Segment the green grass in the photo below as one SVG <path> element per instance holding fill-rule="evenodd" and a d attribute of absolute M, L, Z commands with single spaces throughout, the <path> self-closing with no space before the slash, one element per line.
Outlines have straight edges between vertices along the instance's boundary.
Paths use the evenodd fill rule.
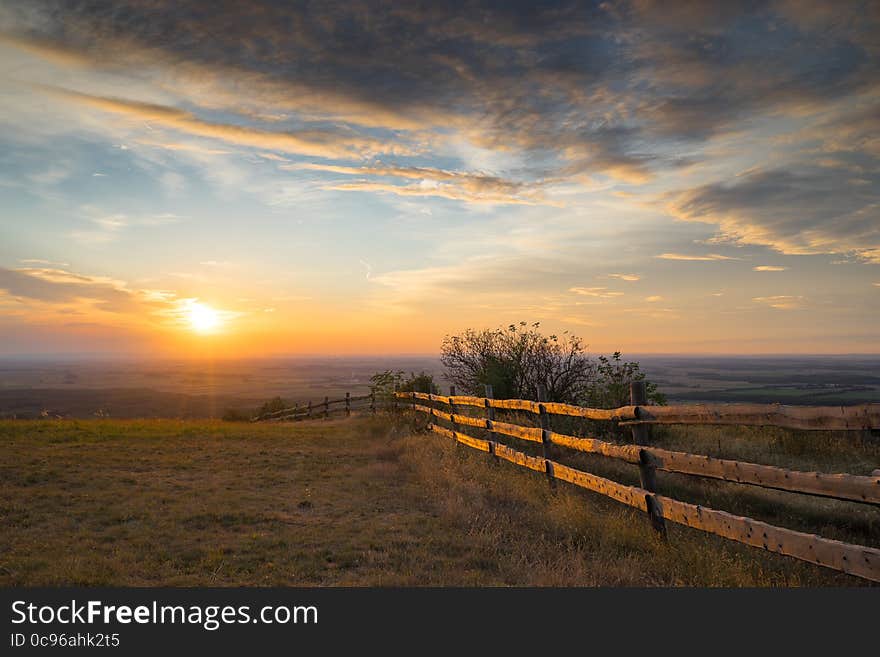
<path fill-rule="evenodd" d="M 656 539 L 644 515 L 605 498 L 562 484 L 553 493 L 542 476 L 488 458 L 433 434 L 414 433 L 407 422 L 370 417 L 289 424 L 240 424 L 209 421 L 0 421 L 0 585 L 373 585 L 668 585 L 733 586 L 860 585 L 862 580 L 673 525 L 666 543 Z M 660 482 L 684 496 L 707 496 L 721 509 L 771 514 L 786 527 L 796 522 L 821 533 L 865 543 L 879 535 L 875 509 L 843 503 L 829 510 L 811 498 L 791 506 L 772 497 L 786 494 L 760 490 L 748 499 L 736 485 L 669 481 Z M 870 445 L 854 448 L 831 438 L 811 450 L 768 434 L 765 444 L 743 435 L 723 448 L 756 454 L 773 446 L 766 458 L 865 467 L 877 456 Z M 713 434 L 666 432 L 656 438 L 667 446 L 712 447 Z M 612 461 L 580 463 L 613 469 Z M 622 469 L 621 481 L 635 472 Z"/>

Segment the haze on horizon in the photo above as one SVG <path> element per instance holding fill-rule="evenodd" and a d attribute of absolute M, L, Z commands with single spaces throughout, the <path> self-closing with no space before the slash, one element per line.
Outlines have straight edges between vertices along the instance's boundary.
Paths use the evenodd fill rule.
<path fill-rule="evenodd" d="M 444 334 L 528 320 L 550 331 L 572 331 L 598 352 L 718 354 L 880 353 L 880 2 L 727 2 L 467 3 L 437 6 L 350 1 L 309 4 L 134 0 L 122 3 L 0 0 L 0 356 L 91 353 L 111 356 L 244 357 L 307 354 L 437 353 Z"/>

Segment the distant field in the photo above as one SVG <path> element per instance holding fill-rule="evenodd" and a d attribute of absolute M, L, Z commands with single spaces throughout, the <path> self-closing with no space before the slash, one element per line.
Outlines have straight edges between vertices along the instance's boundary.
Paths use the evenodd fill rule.
<path fill-rule="evenodd" d="M 291 403 L 319 402 L 326 396 L 337 398 L 348 392 L 355 396 L 369 392 L 369 376 L 387 369 L 417 372 L 424 370 L 440 373 L 437 359 L 411 357 L 318 358 L 272 359 L 210 363 L 199 361 L 68 361 L 64 362 L 16 360 L 0 361 L 0 417 L 35 418 L 45 412 L 51 417 L 91 418 L 99 414 L 115 418 L 219 418 L 228 409 L 247 411 L 255 409 L 268 399 L 279 396 Z"/>
<path fill-rule="evenodd" d="M 554 495 L 541 477 L 506 464 L 494 465 L 483 455 L 455 446 L 434 435 L 413 433 L 408 421 L 379 416 L 281 425 L 168 420 L 0 421 L 0 585 L 611 585 L 697 585 L 722 586 L 861 585 L 865 581 L 672 525 L 668 544 L 657 540 L 643 515 L 610 500 L 563 485 Z M 686 484 L 669 475 L 659 482 L 681 495 L 780 524 L 875 546 L 880 538 L 877 510 L 863 505 L 816 500 L 765 490 L 743 496 L 741 486 L 721 483 Z M 880 447 L 839 434 L 802 434 L 692 430 L 660 432 L 660 444 L 745 456 L 807 468 L 822 465 L 827 471 L 863 472 L 880 461 Z M 617 473 L 623 481 L 636 475 L 632 468 Z"/>
<path fill-rule="evenodd" d="M 431 373 L 444 390 L 449 389 L 438 357 L 377 357 L 299 358 L 209 362 L 191 361 L 39 361 L 19 359 L 0 360 L 0 417 L 34 418 L 41 415 L 84 418 L 100 415 L 116 418 L 217 418 L 230 408 L 245 412 L 259 407 L 266 400 L 279 396 L 291 403 L 319 402 L 325 396 L 338 397 L 347 392 L 356 395 L 368 392 L 370 375 L 387 369 Z M 643 370 L 673 402 L 743 402 L 829 405 L 880 402 L 880 358 L 874 357 L 683 357 L 637 356 Z"/>

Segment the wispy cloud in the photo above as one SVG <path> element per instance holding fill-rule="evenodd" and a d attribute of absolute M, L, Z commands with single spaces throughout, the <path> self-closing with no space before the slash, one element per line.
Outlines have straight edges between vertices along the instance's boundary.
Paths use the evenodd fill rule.
<path fill-rule="evenodd" d="M 617 273 L 613 273 L 606 275 L 610 278 L 614 278 L 629 282 L 633 282 L 641 280 L 641 276 L 637 274 Z"/>
<path fill-rule="evenodd" d="M 212 122 L 197 117 L 189 112 L 172 107 L 131 100 L 93 95 L 56 87 L 38 87 L 48 93 L 75 103 L 138 121 L 144 121 L 195 136 L 219 140 L 231 144 L 327 158 L 363 158 L 385 153 L 412 154 L 413 150 L 400 144 L 343 131 L 334 131 L 322 129 L 305 129 L 297 131 L 271 131 L 245 126 Z"/>
<path fill-rule="evenodd" d="M 806 300 L 804 296 L 780 295 L 772 296 L 754 297 L 752 300 L 756 303 L 768 306 L 775 309 L 786 310 L 790 310 L 802 308 Z"/>
<path fill-rule="evenodd" d="M 789 267 L 781 266 L 761 265 L 753 267 L 753 271 L 760 272 L 777 272 L 786 271 Z"/>
<path fill-rule="evenodd" d="M 337 183 L 327 187 L 339 190 L 383 191 L 405 196 L 437 196 L 474 202 L 525 204 L 553 204 L 546 200 L 541 189 L 541 183 L 529 183 L 511 180 L 488 174 L 445 170 L 429 167 L 408 167 L 384 165 L 375 165 L 358 167 L 310 163 L 281 165 L 282 170 L 308 170 L 366 177 L 391 178 L 418 180 L 419 184 L 402 186 L 379 182 Z"/>
<path fill-rule="evenodd" d="M 427 179 L 420 183 L 409 185 L 398 185 L 386 183 L 363 181 L 359 182 L 328 184 L 325 189 L 341 191 L 355 191 L 389 193 L 401 196 L 419 196 L 438 197 L 475 203 L 526 205 L 552 205 L 561 206 L 560 202 L 546 200 L 540 191 L 523 190 L 514 194 L 489 190 L 474 190 L 455 184 L 443 184 Z"/>
<path fill-rule="evenodd" d="M 606 298 L 611 298 L 624 296 L 624 292 L 615 291 L 611 291 L 604 287 L 574 287 L 569 288 L 569 292 L 579 295 L 591 297 Z"/>
<path fill-rule="evenodd" d="M 48 260 L 43 259 L 31 258 L 27 258 L 23 259 L 18 259 L 20 263 L 28 265 L 43 265 L 49 267 L 65 267 L 69 266 L 69 263 L 63 262 L 56 262 Z"/>
<path fill-rule="evenodd" d="M 665 253 L 655 256 L 655 257 L 660 259 L 682 261 L 717 261 L 738 260 L 739 258 L 732 257 L 719 254 L 695 255 L 676 253 Z"/>

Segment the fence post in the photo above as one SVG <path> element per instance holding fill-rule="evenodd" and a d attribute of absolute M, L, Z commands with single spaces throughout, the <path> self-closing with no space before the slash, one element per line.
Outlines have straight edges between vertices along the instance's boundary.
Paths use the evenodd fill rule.
<path fill-rule="evenodd" d="M 449 404 L 450 408 L 450 412 L 452 416 L 452 420 L 451 424 L 453 432 L 459 432 L 459 425 L 455 422 L 456 406 L 453 399 L 456 393 L 456 389 L 455 386 L 450 386 L 449 391 L 450 395 L 448 399 Z M 456 448 L 458 445 L 458 441 L 456 437 L 455 442 Z"/>
<path fill-rule="evenodd" d="M 396 412 L 398 407 L 397 396 L 398 388 L 398 384 L 395 384 L 394 386 L 392 398 L 392 412 Z"/>
<path fill-rule="evenodd" d="M 345 397 L 345 408 L 346 416 L 350 416 L 351 414 L 351 401 L 350 396 L 351 398 L 350 392 L 346 392 Z"/>
<path fill-rule="evenodd" d="M 630 404 L 633 406 L 642 406 L 647 405 L 647 389 L 644 381 L 634 381 L 630 383 Z M 632 434 L 633 440 L 636 444 L 645 445 L 650 444 L 650 425 L 644 424 L 637 424 L 632 426 Z"/>
<path fill-rule="evenodd" d="M 542 384 L 537 385 L 537 400 L 539 403 L 539 411 L 540 427 L 542 431 L 542 451 L 545 462 L 546 473 L 550 487 L 555 489 L 556 485 L 551 460 L 551 453 L 549 436 L 550 430 L 550 425 L 549 416 L 543 403 L 547 401 L 546 387 Z"/>
<path fill-rule="evenodd" d="M 370 397 L 370 409 L 372 414 L 376 414 L 375 391 L 371 390 Z"/>
<path fill-rule="evenodd" d="M 312 403 L 310 399 L 308 403 L 307 417 L 310 418 L 311 418 L 312 414 Z"/>
<path fill-rule="evenodd" d="M 323 419 L 327 419 L 329 415 L 329 397 L 325 395 L 324 402 L 324 410 Z"/>
<path fill-rule="evenodd" d="M 495 458 L 493 460 L 495 464 L 501 463 L 495 452 L 495 446 L 497 438 L 495 432 L 491 430 L 492 424 L 495 419 L 495 409 L 491 405 L 490 400 L 494 398 L 493 387 L 491 384 L 485 384 L 485 407 L 487 431 L 488 431 L 487 438 L 489 441 L 490 454 Z"/>
<path fill-rule="evenodd" d="M 655 493 L 657 488 L 656 479 L 656 469 L 647 450 L 641 449 L 639 453 L 639 471 L 641 487 L 650 493 Z M 666 539 L 666 532 L 665 521 L 655 496 L 647 494 L 646 499 L 647 510 L 652 527 L 662 538 Z M 644 381 L 633 381 L 630 385 L 630 402 L 632 406 L 647 405 L 647 389 Z M 650 425 L 637 425 L 632 425 L 632 435 L 634 443 L 640 445 L 646 445 L 650 443 Z"/>

